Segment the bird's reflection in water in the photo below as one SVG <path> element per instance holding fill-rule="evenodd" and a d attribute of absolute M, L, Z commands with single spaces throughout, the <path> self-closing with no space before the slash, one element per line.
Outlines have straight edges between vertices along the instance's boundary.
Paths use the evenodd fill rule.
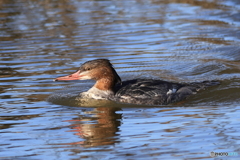
<path fill-rule="evenodd" d="M 109 105 L 106 105 L 110 101 L 106 101 L 105 106 L 106 107 L 97 107 L 90 111 L 86 111 L 82 113 L 84 114 L 78 116 L 78 118 L 75 118 L 71 120 L 68 121 L 72 123 L 72 125 L 70 125 L 71 131 L 71 132 L 75 132 L 75 135 L 77 135 L 84 139 L 84 141 L 70 143 L 70 145 L 74 145 L 79 144 L 83 147 L 92 147 L 104 145 L 111 145 L 117 142 L 118 142 L 118 132 L 121 121 L 122 115 L 115 112 L 121 110 L 120 108 L 113 107 Z M 95 103 L 97 102 L 93 102 L 91 103 Z"/>

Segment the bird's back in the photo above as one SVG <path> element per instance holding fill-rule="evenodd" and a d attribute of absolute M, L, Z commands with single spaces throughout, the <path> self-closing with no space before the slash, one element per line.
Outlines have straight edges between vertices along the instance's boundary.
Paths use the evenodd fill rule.
<path fill-rule="evenodd" d="M 138 104 L 151 105 L 163 105 L 171 103 L 173 103 L 181 101 L 185 99 L 189 96 L 196 93 L 196 92 L 209 86 L 219 84 L 216 82 L 207 81 L 205 82 L 197 82 L 188 84 L 174 83 L 160 80 L 144 79 L 134 79 L 136 80 L 132 80 L 124 81 L 121 86 L 119 83 L 115 88 L 115 95 L 114 100 L 119 102 L 126 103 Z"/>

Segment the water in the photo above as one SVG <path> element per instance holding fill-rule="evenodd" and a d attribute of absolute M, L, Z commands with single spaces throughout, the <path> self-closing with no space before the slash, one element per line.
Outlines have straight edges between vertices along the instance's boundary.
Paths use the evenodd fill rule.
<path fill-rule="evenodd" d="M 186 1 L 124 0 L 120 1 L 114 0 L 43 1 L 17 0 L 6 0 L 0 2 L 0 116 L 0 159 L 130 159 L 212 159 L 209 152 L 235 152 L 240 154 L 239 140 L 240 88 L 240 48 L 239 44 L 240 38 L 240 6 L 238 0 L 218 0 Z M 153 78 L 176 82 L 190 82 L 208 80 L 221 80 L 221 85 L 203 91 L 181 104 L 165 106 L 142 106 L 109 102 L 94 102 L 89 106 L 82 106 L 71 98 L 81 91 L 86 90 L 93 85 L 93 81 L 65 82 L 52 82 L 54 78 L 74 72 L 83 62 L 98 58 L 109 58 L 123 80 L 135 78 Z M 50 96 L 57 95 L 58 99 L 51 103 L 45 100 Z M 240 156 L 232 156 L 227 159 L 238 159 Z M 218 157 L 223 159 L 227 157 Z"/>

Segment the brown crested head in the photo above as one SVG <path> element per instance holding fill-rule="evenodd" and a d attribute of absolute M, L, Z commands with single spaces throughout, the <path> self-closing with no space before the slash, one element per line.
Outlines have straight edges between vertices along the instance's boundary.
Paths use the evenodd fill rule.
<path fill-rule="evenodd" d="M 121 83 L 121 79 L 117 73 L 116 72 L 112 65 L 108 59 L 96 59 L 94 60 L 88 61 L 81 65 L 81 67 L 79 69 L 80 72 L 88 72 L 91 79 L 96 80 L 97 82 L 97 80 L 109 78 L 113 80 L 115 84 L 117 83 Z"/>
<path fill-rule="evenodd" d="M 55 79 L 55 81 L 68 80 L 81 80 L 92 79 L 97 81 L 96 85 L 94 86 L 98 88 L 104 90 L 112 89 L 116 83 L 121 83 L 121 79 L 116 72 L 112 65 L 108 59 L 96 59 L 94 60 L 88 61 L 81 65 L 81 66 L 78 71 L 74 73 L 67 76 L 60 77 Z"/>

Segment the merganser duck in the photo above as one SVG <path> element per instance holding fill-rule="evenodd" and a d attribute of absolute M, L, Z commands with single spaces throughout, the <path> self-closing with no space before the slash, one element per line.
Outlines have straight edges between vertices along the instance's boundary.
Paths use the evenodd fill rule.
<path fill-rule="evenodd" d="M 108 59 L 97 59 L 88 61 L 81 65 L 78 71 L 74 73 L 67 76 L 60 77 L 55 79 L 55 81 L 80 80 L 84 80 L 91 79 L 96 81 L 93 87 L 86 92 L 82 92 L 79 96 L 82 98 L 97 99 L 103 99 L 115 101 L 125 103 L 137 104 L 148 105 L 164 105 L 181 101 L 194 94 L 198 91 L 207 87 L 219 84 L 220 83 L 216 81 L 212 81 L 196 82 L 188 84 L 174 83 L 161 80 L 145 79 L 137 79 L 129 80 L 122 82 L 121 79 L 117 73 Z"/>

